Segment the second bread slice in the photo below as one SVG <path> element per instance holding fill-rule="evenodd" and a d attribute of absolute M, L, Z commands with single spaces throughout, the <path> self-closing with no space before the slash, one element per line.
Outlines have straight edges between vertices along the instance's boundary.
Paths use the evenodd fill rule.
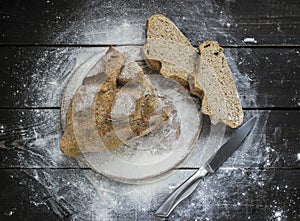
<path fill-rule="evenodd" d="M 190 89 L 192 93 L 202 98 L 202 107 L 201 111 L 205 114 L 210 115 L 211 121 L 215 124 L 220 121 L 221 121 L 232 128 L 235 128 L 242 124 L 243 120 L 243 112 L 234 81 L 231 72 L 221 48 L 217 42 L 211 41 L 207 41 L 199 46 L 200 56 L 197 63 L 197 69 L 190 77 Z"/>

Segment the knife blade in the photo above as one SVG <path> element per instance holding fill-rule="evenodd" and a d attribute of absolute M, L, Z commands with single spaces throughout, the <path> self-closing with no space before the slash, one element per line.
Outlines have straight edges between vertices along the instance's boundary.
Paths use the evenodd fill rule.
<path fill-rule="evenodd" d="M 240 127 L 234 133 L 228 141 L 220 147 L 216 154 L 211 157 L 206 163 L 204 167 L 200 167 L 194 174 L 178 187 L 163 203 L 156 212 L 155 215 L 156 216 L 165 218 L 169 216 L 170 214 L 178 204 L 189 196 L 197 187 L 201 180 L 200 178 L 204 177 L 208 173 L 214 173 L 231 155 L 235 151 L 250 132 L 254 125 L 257 119 L 257 116 L 254 116 Z"/>

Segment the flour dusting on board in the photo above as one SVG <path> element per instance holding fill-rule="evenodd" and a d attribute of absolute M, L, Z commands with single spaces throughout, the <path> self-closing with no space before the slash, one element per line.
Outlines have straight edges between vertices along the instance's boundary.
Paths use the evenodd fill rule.
<path fill-rule="evenodd" d="M 140 185 L 129 185 L 110 180 L 90 170 L 83 170 L 77 169 L 67 170 L 46 169 L 23 171 L 41 186 L 41 194 L 47 195 L 43 197 L 36 196 L 31 199 L 32 204 L 36 206 L 44 205 L 62 219 L 66 216 L 72 220 L 85 220 L 89 219 L 98 220 L 152 220 L 154 213 L 164 198 L 184 180 L 192 174 L 195 170 L 179 170 L 169 177 L 155 183 Z M 269 153 L 271 149 L 264 150 L 266 144 L 265 129 L 268 117 L 268 112 L 260 112 L 259 121 L 243 146 L 234 154 L 233 159 L 226 162 L 216 175 L 205 178 L 195 193 L 175 210 L 170 219 L 177 219 L 181 218 L 207 220 L 218 210 L 224 209 L 226 212 L 226 205 L 232 195 L 239 194 L 240 199 L 247 199 L 249 189 L 259 182 L 263 185 L 269 180 L 257 170 L 248 170 L 243 168 L 264 166 L 269 159 Z M 93 2 L 86 2 L 76 16 L 79 20 L 71 25 L 65 31 L 55 38 L 54 43 L 64 42 L 75 43 L 81 42 L 90 43 L 98 42 L 97 37 L 101 35 L 106 37 L 101 40 L 102 44 L 129 44 L 134 38 L 139 45 L 144 42 L 144 26 L 137 25 L 135 21 L 146 21 L 142 15 L 126 13 L 122 15 L 116 15 L 114 11 L 104 21 L 94 8 Z M 38 98 L 32 103 L 36 106 L 41 107 L 60 106 L 61 97 L 63 89 L 71 75 L 85 60 L 96 54 L 103 54 L 107 48 L 61 48 L 45 51 L 37 63 L 36 72 L 32 78 L 32 89 Z M 39 137 L 40 131 L 36 131 L 36 139 L 27 142 L 31 145 L 30 154 L 34 166 L 41 165 L 56 166 L 67 160 L 58 149 L 59 130 L 54 136 Z M 256 95 L 248 73 L 240 73 L 238 67 L 245 57 L 251 53 L 251 49 L 239 50 L 239 55 L 235 49 L 225 49 L 226 58 L 233 73 L 244 106 L 255 105 Z M 195 167 L 204 163 L 207 158 L 213 154 L 222 143 L 216 133 L 210 136 L 211 142 L 204 139 L 209 133 L 212 128 L 206 126 L 203 130 L 195 150 L 202 149 L 201 153 L 192 154 L 182 167 Z M 217 7 L 214 1 L 204 1 L 195 7 L 195 12 L 201 19 L 203 30 L 201 40 L 207 40 L 206 36 L 210 36 L 209 27 L 211 8 Z M 219 34 L 225 37 L 230 43 L 234 42 L 234 38 L 224 31 L 221 27 L 229 27 L 235 22 L 222 12 L 218 20 L 213 21 L 216 27 L 220 27 Z M 237 180 L 244 183 L 248 182 L 249 186 L 246 186 L 237 193 Z M 134 51 L 133 59 L 138 57 L 140 47 L 132 50 L 122 49 L 130 54 Z M 283 213 L 275 212 L 273 217 L 283 217 Z M 239 202 L 235 202 L 237 210 L 243 206 Z M 181 27 L 186 22 L 183 12 Z M 37 148 L 42 147 L 46 149 L 44 153 Z M 215 143 L 215 147 L 208 146 L 209 143 Z M 55 149 L 54 154 L 46 148 Z M 55 119 L 55 123 L 60 124 L 59 119 Z M 24 154 L 19 160 L 24 161 Z M 32 183 L 26 183 L 34 188 Z M 105 7 L 109 7 L 109 1 L 107 3 Z M 190 14 L 190 10 L 186 11 L 182 11 Z M 255 110 L 250 113 L 255 114 Z"/>

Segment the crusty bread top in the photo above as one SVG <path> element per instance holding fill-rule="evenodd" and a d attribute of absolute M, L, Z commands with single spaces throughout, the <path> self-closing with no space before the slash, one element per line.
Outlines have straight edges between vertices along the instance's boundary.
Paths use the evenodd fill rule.
<path fill-rule="evenodd" d="M 132 140 L 151 132 L 161 126 L 163 121 L 168 120 L 168 115 L 164 108 L 160 99 L 155 92 L 155 88 L 151 83 L 147 81 L 140 69 L 136 66 L 134 61 L 127 62 L 126 57 L 113 48 L 109 48 L 101 63 L 96 64 L 95 69 L 91 71 L 83 81 L 82 85 L 76 93 L 73 98 L 67 114 L 67 128 L 62 138 L 60 145 L 62 152 L 70 156 L 75 156 L 83 152 L 92 152 L 107 149 L 112 149 L 121 146 L 127 141 Z M 140 97 L 134 99 L 133 106 L 134 108 L 130 114 L 122 112 L 122 116 L 115 118 L 117 115 L 112 116 L 112 110 L 114 101 L 119 98 L 122 99 L 118 94 L 121 89 L 117 82 L 117 78 L 122 75 L 123 83 L 129 82 L 128 85 L 136 85 L 131 92 L 125 88 L 126 94 L 135 96 L 139 93 Z M 132 71 L 134 73 L 127 73 Z"/>
<path fill-rule="evenodd" d="M 212 123 L 220 121 L 233 128 L 235 128 L 242 124 L 243 120 L 243 112 L 231 71 L 227 63 L 222 49 L 217 42 L 211 41 L 207 41 L 199 46 L 200 55 L 197 70 L 190 76 L 190 88 L 192 93 L 202 98 L 202 113 L 210 115 Z"/>

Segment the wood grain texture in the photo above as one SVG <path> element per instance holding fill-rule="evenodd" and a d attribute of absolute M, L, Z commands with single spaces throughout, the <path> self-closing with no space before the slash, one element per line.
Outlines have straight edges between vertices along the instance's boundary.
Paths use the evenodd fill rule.
<path fill-rule="evenodd" d="M 47 1 L 13 1 L 0 1 L 0 28 L 1 32 L 0 39 L 0 44 L 123 44 L 143 44 L 145 37 L 145 23 L 148 17 L 156 13 L 161 13 L 173 20 L 195 46 L 206 40 L 217 40 L 223 45 L 284 45 L 288 44 L 295 45 L 300 45 L 300 5 L 298 0 L 283 1 L 269 0 L 265 1 L 259 0 L 249 1 L 195 0 L 166 2 L 154 0 L 126 1 L 88 1 L 78 0 L 72 1 L 68 0 L 62 1 L 55 0 Z M 247 38 L 255 38 L 254 42 L 243 41 Z"/>
<path fill-rule="evenodd" d="M 150 184 L 138 186 L 118 183 L 96 174 L 92 170 L 69 169 L 24 169 L 20 170 L 10 169 L 0 169 L 1 180 L 0 185 L 0 220 L 124 220 L 155 220 L 154 213 L 164 198 L 181 182 L 172 177 Z M 284 220 L 294 221 L 299 220 L 299 184 L 297 179 L 300 175 L 300 170 L 261 170 L 258 174 L 254 171 L 250 170 L 236 169 L 238 170 L 220 170 L 215 174 L 204 178 L 194 194 L 177 207 L 168 220 L 231 220 L 235 221 L 246 220 L 275 220 L 279 216 Z M 179 176 L 183 179 L 191 174 L 194 170 L 180 170 L 173 176 Z M 132 195 L 142 196 L 132 202 Z M 151 197 L 150 203 L 143 197 Z M 255 181 L 261 185 L 253 185 Z M 150 195 L 145 193 L 151 190 Z M 149 203 L 142 204 L 144 200 Z"/>
<path fill-rule="evenodd" d="M 222 166 L 215 174 L 206 177 L 193 195 L 177 207 L 168 220 L 258 220 L 293 221 L 300 220 L 300 191 L 299 187 L 300 167 L 299 153 L 300 133 L 300 79 L 299 75 L 300 61 L 300 2 L 296 0 L 281 1 L 273 0 L 232 1 L 214 0 L 161 1 L 157 0 L 122 1 L 114 0 L 92 1 L 76 0 L 22 1 L 0 1 L 0 186 L 0 220 L 155 220 L 154 213 L 163 200 L 206 159 L 214 146 L 207 145 L 208 141 L 214 140 L 208 117 L 204 117 L 202 132 L 195 148 L 188 160 L 173 171 L 173 175 L 152 184 L 140 185 L 130 185 L 117 182 L 95 173 L 85 165 L 76 159 L 65 157 L 58 148 L 61 133 L 59 108 L 63 89 L 74 70 L 92 55 L 104 53 L 109 45 L 118 45 L 118 49 L 129 54 L 141 64 L 140 47 L 145 42 L 145 22 L 153 13 L 162 13 L 171 19 L 182 31 L 195 47 L 206 40 L 217 40 L 225 49 L 225 54 L 234 77 L 245 112 L 246 119 L 255 114 L 259 115 L 259 122 L 238 150 Z M 216 134 L 217 138 L 216 143 L 223 143 L 234 131 L 227 128 L 224 134 Z"/>
<path fill-rule="evenodd" d="M 71 75 L 76 69 L 81 64 L 92 55 L 99 54 L 99 58 L 107 49 L 106 47 L 98 47 L 76 48 L 64 47 L 60 48 L 44 47 L 1 47 L 0 52 L 3 56 L 0 57 L 0 90 L 1 108 L 59 107 L 64 87 Z M 298 108 L 300 104 L 300 78 L 298 72 L 300 65 L 300 49 L 294 48 L 282 48 L 278 49 L 270 48 L 227 48 L 225 51 L 226 58 L 232 70 L 241 100 L 244 108 L 267 108 L 271 107 L 294 108 Z M 134 46 L 132 47 L 117 47 L 118 50 L 128 54 L 137 60 L 141 60 L 140 47 Z"/>
<path fill-rule="evenodd" d="M 1 168 L 87 168 L 82 163 L 78 163 L 75 159 L 64 156 L 59 149 L 59 141 L 61 134 L 60 119 L 59 110 L 0 110 L 1 133 L 0 134 L 0 150 Z M 258 114 L 259 118 L 259 122 L 253 129 L 252 134 L 234 154 L 222 167 L 226 168 L 300 168 L 300 163 L 297 159 L 300 127 L 299 129 L 300 119 L 299 111 L 253 111 L 245 111 L 246 118 Z M 222 136 L 227 139 L 233 130 L 227 129 L 224 134 L 217 132 L 214 133 L 207 117 L 205 117 L 203 124 L 204 125 L 198 142 L 190 158 L 183 164 L 179 167 L 198 167 L 201 162 L 203 163 L 210 157 L 210 153 L 209 149 L 218 148 L 213 145 L 220 145 L 225 141 L 222 141 Z"/>

